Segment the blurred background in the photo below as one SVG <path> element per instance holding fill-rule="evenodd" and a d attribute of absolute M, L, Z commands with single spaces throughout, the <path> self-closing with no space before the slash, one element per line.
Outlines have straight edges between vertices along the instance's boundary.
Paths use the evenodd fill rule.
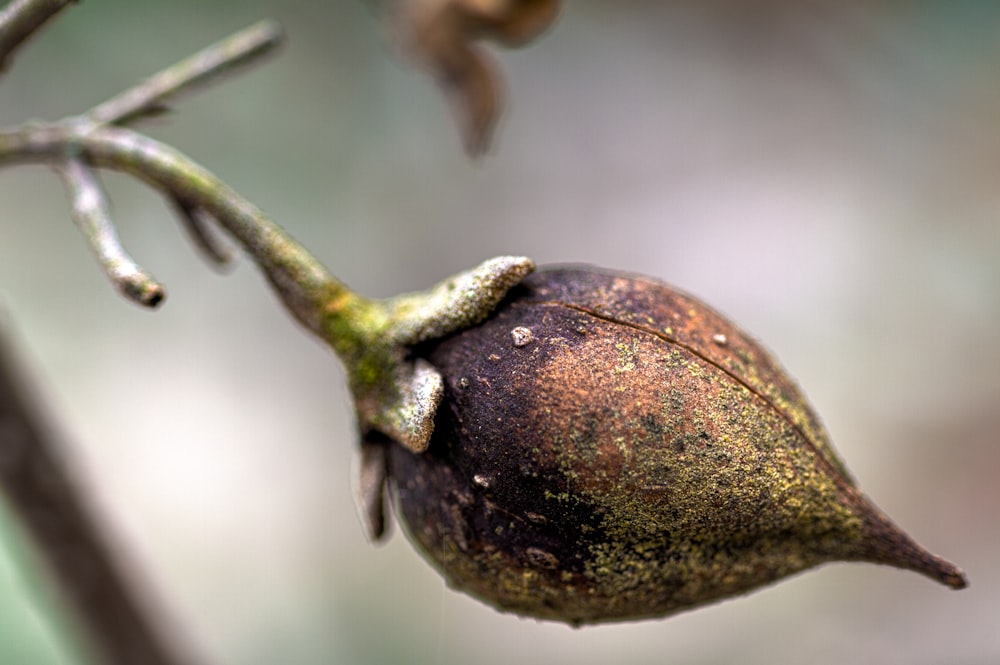
<path fill-rule="evenodd" d="M 525 254 L 540 262 L 583 262 L 654 275 L 702 298 L 766 343 L 803 385 L 864 490 L 919 541 L 965 568 L 972 587 L 957 594 L 914 574 L 863 564 L 832 564 L 742 598 L 662 620 L 578 629 L 504 615 L 448 589 L 399 532 L 384 547 L 367 544 L 356 516 L 349 484 L 356 435 L 341 369 L 331 353 L 296 326 L 246 259 L 224 276 L 201 261 L 159 197 L 134 180 L 106 176 L 124 245 L 169 289 L 160 311 L 143 311 L 112 292 L 70 220 L 61 184 L 45 167 L 7 168 L 0 175 L 0 307 L 36 391 L 133 568 L 145 575 L 169 624 L 213 664 L 549 663 L 987 664 L 1000 662 L 1000 343 L 1000 3 L 981 1 L 569 1 L 551 32 L 525 50 L 500 54 L 511 101 L 491 153 L 469 162 L 445 103 L 430 80 L 399 62 L 372 12 L 359 0 L 100 1 L 69 9 L 24 50 L 0 84 L 0 126 L 81 112 L 166 65 L 263 17 L 277 18 L 289 40 L 279 58 L 187 101 L 149 131 L 207 166 L 287 228 L 350 285 L 373 297 L 421 288 L 495 254 Z M 0 663 L 74 663 L 63 625 L 9 512 L 0 515 Z"/>

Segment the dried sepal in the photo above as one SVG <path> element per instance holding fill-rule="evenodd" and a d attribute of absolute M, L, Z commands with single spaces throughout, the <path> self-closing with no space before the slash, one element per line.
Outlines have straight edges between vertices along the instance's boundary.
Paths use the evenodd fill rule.
<path fill-rule="evenodd" d="M 341 354 L 351 373 L 356 406 L 362 427 L 380 432 L 415 453 L 425 450 L 432 434 L 437 410 L 443 395 L 443 380 L 438 371 L 423 359 L 413 357 L 406 349 L 431 339 L 440 338 L 471 326 L 486 318 L 509 291 L 534 269 L 534 263 L 526 257 L 502 256 L 485 261 L 477 267 L 454 276 L 423 292 L 404 295 L 385 301 L 367 303 L 367 307 L 377 311 L 384 322 L 373 331 L 373 338 L 367 343 L 355 345 L 355 354 Z"/>
<path fill-rule="evenodd" d="M 354 477 L 354 493 L 357 510 L 367 538 L 374 543 L 381 540 L 385 533 L 386 522 L 384 500 L 386 473 L 385 442 L 373 440 L 366 435 L 362 440 L 357 461 L 357 467 Z"/>
<path fill-rule="evenodd" d="M 357 399 L 358 409 L 363 418 L 364 425 L 379 431 L 406 448 L 416 453 L 426 451 L 434 426 L 434 419 L 443 396 L 443 380 L 439 372 L 423 359 L 405 360 L 386 370 L 373 392 Z"/>
<path fill-rule="evenodd" d="M 448 98 L 460 127 L 464 145 L 469 154 L 478 155 L 487 149 L 503 106 L 503 88 L 497 65 L 479 42 L 491 40 L 508 47 L 521 46 L 533 40 L 553 22 L 558 12 L 558 0 L 397 0 L 394 4 L 393 19 L 405 51 L 413 61 L 430 72 Z"/>

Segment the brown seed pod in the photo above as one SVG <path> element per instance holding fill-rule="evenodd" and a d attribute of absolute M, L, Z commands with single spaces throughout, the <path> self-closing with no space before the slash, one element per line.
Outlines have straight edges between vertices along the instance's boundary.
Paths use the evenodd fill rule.
<path fill-rule="evenodd" d="M 583 269 L 554 269 L 533 274 L 517 287 L 485 322 L 415 350 L 445 377 L 445 393 L 428 451 L 416 454 L 395 443 L 384 443 L 389 484 L 397 500 L 397 513 L 411 537 L 454 586 L 506 611 L 576 624 L 665 615 L 747 591 L 833 559 L 870 561 L 918 571 L 956 589 L 967 584 L 961 570 L 916 545 L 859 491 L 802 394 L 771 356 L 737 327 L 700 302 L 648 278 Z"/>

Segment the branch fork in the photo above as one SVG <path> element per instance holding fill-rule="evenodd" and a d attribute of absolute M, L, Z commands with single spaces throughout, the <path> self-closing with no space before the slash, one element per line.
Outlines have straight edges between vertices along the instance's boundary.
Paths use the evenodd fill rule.
<path fill-rule="evenodd" d="M 127 172 L 164 193 L 204 253 L 217 264 L 228 257 L 209 227 L 213 222 L 224 228 L 258 264 L 289 310 L 305 326 L 329 344 L 345 363 L 363 429 L 377 430 L 418 453 L 427 447 L 442 389 L 442 377 L 425 363 L 408 359 L 407 347 L 465 328 L 485 318 L 508 291 L 531 271 L 535 265 L 525 257 L 496 257 L 425 292 L 376 302 L 357 295 L 325 269 L 312 255 L 258 209 L 211 173 L 178 151 L 126 126 L 159 111 L 177 95 L 265 54 L 281 41 L 280 27 L 264 21 L 210 47 L 79 116 L 52 123 L 32 123 L 0 133 L 0 165 L 30 161 L 50 164 L 61 174 L 72 203 L 73 216 L 109 278 L 123 295 L 142 305 L 154 307 L 165 298 L 165 290 L 120 245 L 96 169 L 104 168 Z"/>

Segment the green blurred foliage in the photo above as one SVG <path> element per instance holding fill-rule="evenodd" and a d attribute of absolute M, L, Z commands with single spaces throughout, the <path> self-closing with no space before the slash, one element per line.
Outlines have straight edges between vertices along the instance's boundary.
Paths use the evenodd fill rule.
<path fill-rule="evenodd" d="M 74 662 L 79 658 L 65 628 L 64 619 L 55 607 L 53 594 L 37 567 L 30 548 L 24 541 L 24 536 L 4 506 L 0 505 L 0 605 L 0 662 L 24 665 L 55 665 Z"/>

